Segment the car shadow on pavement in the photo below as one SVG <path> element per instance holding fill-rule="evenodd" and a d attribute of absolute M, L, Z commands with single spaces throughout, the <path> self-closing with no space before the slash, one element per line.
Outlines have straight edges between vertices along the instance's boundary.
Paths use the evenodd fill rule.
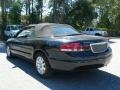
<path fill-rule="evenodd" d="M 112 41 L 109 41 L 110 44 L 113 44 L 117 42 L 110 40 Z"/>
<path fill-rule="evenodd" d="M 22 59 L 14 58 L 12 59 L 8 59 L 9 61 L 10 62 L 15 65 L 12 69 L 16 68 L 20 68 L 22 70 L 27 74 L 31 76 L 41 83 L 45 85 L 47 87 L 53 90 L 120 90 L 120 77 L 114 75 L 103 71 L 101 70 L 96 70 L 84 71 L 76 73 L 70 72 L 58 72 L 54 73 L 53 77 L 52 77 L 48 79 L 44 79 L 39 76 L 36 71 L 33 64 L 30 63 Z"/>

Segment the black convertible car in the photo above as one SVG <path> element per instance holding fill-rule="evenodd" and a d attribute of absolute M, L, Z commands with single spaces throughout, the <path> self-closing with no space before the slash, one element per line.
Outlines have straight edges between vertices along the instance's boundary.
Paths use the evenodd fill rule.
<path fill-rule="evenodd" d="M 75 30 L 72 26 L 64 24 L 44 23 L 40 24 L 30 25 L 25 27 L 19 32 L 17 34 L 14 38 L 9 39 L 6 44 L 7 52 L 7 56 L 10 57 L 14 56 L 14 55 L 23 57 L 35 63 L 36 69 L 41 76 L 46 77 L 50 75 L 54 69 L 60 70 L 71 71 L 77 71 L 85 69 L 98 68 L 102 67 L 108 64 L 111 58 L 112 52 L 107 39 L 103 37 L 94 36 L 86 35 L 82 34 Z"/>

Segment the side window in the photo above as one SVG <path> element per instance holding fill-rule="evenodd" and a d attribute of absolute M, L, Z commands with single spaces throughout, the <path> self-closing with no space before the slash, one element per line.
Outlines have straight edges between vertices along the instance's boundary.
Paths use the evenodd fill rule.
<path fill-rule="evenodd" d="M 34 30 L 30 29 L 31 30 L 24 30 L 20 33 L 19 33 L 17 37 L 34 37 L 34 33 L 35 35 Z"/>
<path fill-rule="evenodd" d="M 86 31 L 89 31 L 89 28 L 87 28 Z"/>
<path fill-rule="evenodd" d="M 90 31 L 94 31 L 91 27 L 90 30 Z"/>
<path fill-rule="evenodd" d="M 6 31 L 10 31 L 10 27 L 9 25 L 6 29 Z"/>
<path fill-rule="evenodd" d="M 16 26 L 11 26 L 10 29 L 13 30 L 18 30 L 18 27 Z"/>
<path fill-rule="evenodd" d="M 37 32 L 37 37 L 48 37 L 52 35 L 51 28 L 52 27 L 47 26 L 42 28 Z"/>

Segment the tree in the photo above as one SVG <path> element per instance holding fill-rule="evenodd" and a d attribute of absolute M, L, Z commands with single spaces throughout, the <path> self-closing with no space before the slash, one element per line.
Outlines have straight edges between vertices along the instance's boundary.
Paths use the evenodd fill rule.
<path fill-rule="evenodd" d="M 49 19 L 47 15 L 46 19 L 47 18 L 46 20 L 49 20 L 56 23 L 67 23 L 72 25 L 77 28 L 80 28 L 81 27 L 90 25 L 92 21 L 95 16 L 96 13 L 94 11 L 94 7 L 92 7 L 92 4 L 86 0 L 73 0 L 75 1 L 71 0 L 50 0 L 49 5 L 49 6 L 52 10 L 50 14 L 49 15 Z"/>
<path fill-rule="evenodd" d="M 12 0 L 0 0 L 1 12 L 2 12 L 1 15 L 2 22 L 0 23 L 2 24 L 1 27 L 2 32 L 1 30 L 2 36 L 3 39 L 4 37 L 3 38 L 4 35 L 4 31 L 6 27 L 7 23 L 7 19 L 8 21 L 7 16 L 7 12 L 8 14 L 7 9 L 9 9 L 12 5 Z"/>
<path fill-rule="evenodd" d="M 95 3 L 97 8 L 98 6 L 100 11 L 101 11 L 99 16 L 100 18 L 98 25 L 98 27 L 107 28 L 112 36 L 120 35 L 120 29 L 119 31 L 120 25 L 120 20 L 119 22 L 120 16 L 120 0 L 92 0 L 94 1 L 94 5 Z"/>
<path fill-rule="evenodd" d="M 28 14 L 29 2 L 28 0 L 24 0 L 25 4 L 26 16 L 28 15 Z"/>
<path fill-rule="evenodd" d="M 112 9 L 115 4 L 115 1 L 117 0 L 94 0 L 94 4 L 97 6 L 94 8 L 98 8 L 100 12 L 99 11 L 100 15 L 99 14 L 100 19 L 98 25 L 98 27 L 101 27 L 104 28 L 102 27 L 107 28 L 111 28 L 112 23 L 113 19 L 112 21 L 113 17 Z"/>
<path fill-rule="evenodd" d="M 94 9 L 91 4 L 91 3 L 86 0 L 77 0 L 73 5 L 73 7 L 71 11 L 69 12 L 68 19 L 68 23 L 72 25 L 77 28 L 81 28 L 87 26 L 89 26 L 94 18 L 95 14 Z"/>
<path fill-rule="evenodd" d="M 4 23 L 4 25 L 7 24 L 7 12 L 8 14 L 7 10 L 11 7 L 12 7 L 12 2 L 14 1 L 10 0 L 0 0 L 2 13 L 2 23 Z"/>
<path fill-rule="evenodd" d="M 113 33 L 118 36 L 120 36 L 120 1 L 118 0 L 117 0 L 113 6 L 112 13 L 113 11 L 112 17 L 112 21 L 113 25 L 112 26 L 112 30 L 114 30 Z"/>
<path fill-rule="evenodd" d="M 65 18 L 68 13 L 70 9 L 70 5 L 69 4 L 70 0 L 50 0 L 49 3 L 49 8 L 53 9 L 52 10 L 51 13 L 53 22 L 57 22 L 56 23 L 58 22 L 65 23 L 65 21 L 64 16 Z M 58 19 L 58 17 L 59 17 L 59 18 Z"/>
<path fill-rule="evenodd" d="M 36 11 L 34 9 L 33 12 L 29 15 L 29 19 L 30 23 L 29 21 L 30 24 L 35 24 L 39 23 L 39 17 Z"/>
<path fill-rule="evenodd" d="M 9 16 L 11 24 L 21 24 L 21 17 L 22 5 L 20 1 L 21 0 L 17 0 L 19 1 L 14 2 L 13 6 L 10 10 Z"/>
<path fill-rule="evenodd" d="M 36 7 L 38 15 L 40 18 L 40 22 L 42 22 L 43 18 L 43 0 L 37 0 L 37 4 Z"/>
<path fill-rule="evenodd" d="M 110 29 L 111 28 L 111 24 L 112 24 L 109 19 L 108 17 L 108 13 L 104 13 L 101 17 L 99 23 L 98 22 L 98 27 Z"/>

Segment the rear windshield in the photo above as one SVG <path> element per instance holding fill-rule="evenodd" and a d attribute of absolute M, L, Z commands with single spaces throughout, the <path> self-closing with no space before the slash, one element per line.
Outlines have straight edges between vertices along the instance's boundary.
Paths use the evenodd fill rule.
<path fill-rule="evenodd" d="M 79 34 L 79 32 L 77 32 L 74 28 L 70 27 L 55 27 L 54 26 L 53 31 L 54 36 L 65 36 L 75 34 Z"/>

